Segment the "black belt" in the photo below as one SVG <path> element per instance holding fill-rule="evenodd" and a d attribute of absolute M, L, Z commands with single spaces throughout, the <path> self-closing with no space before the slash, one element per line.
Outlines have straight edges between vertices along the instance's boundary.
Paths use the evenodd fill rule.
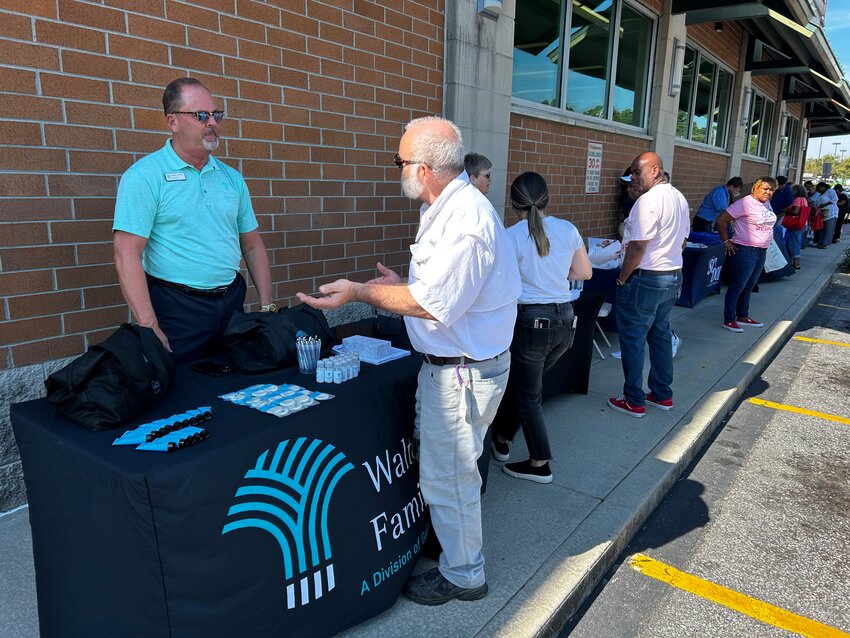
<path fill-rule="evenodd" d="M 452 365 L 457 365 L 465 363 L 482 363 L 496 358 L 494 357 L 483 360 L 477 360 L 466 357 L 444 357 L 432 355 L 425 353 L 420 353 L 420 354 L 424 362 L 437 366 Z"/>
<path fill-rule="evenodd" d="M 682 269 L 666 270 L 653 270 L 637 268 L 632 272 L 634 273 L 646 275 L 656 276 L 673 275 L 679 272 Z"/>
<path fill-rule="evenodd" d="M 570 300 L 565 302 L 537 303 L 522 304 L 518 304 L 518 309 L 522 310 L 538 308 L 557 308 L 570 305 L 573 303 Z"/>
<path fill-rule="evenodd" d="M 164 280 L 148 275 L 146 276 L 153 281 L 166 287 L 173 288 L 190 295 L 204 297 L 218 298 L 224 296 L 230 292 L 238 280 L 238 275 L 230 284 L 210 289 L 200 289 L 194 288 L 181 284 Z"/>

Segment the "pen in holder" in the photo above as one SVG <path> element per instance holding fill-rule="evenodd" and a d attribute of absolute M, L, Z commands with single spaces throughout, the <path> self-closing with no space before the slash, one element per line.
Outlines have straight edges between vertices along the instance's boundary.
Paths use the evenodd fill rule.
<path fill-rule="evenodd" d="M 315 373 L 317 365 L 321 352 L 321 340 L 317 337 L 308 337 L 305 335 L 296 337 L 296 343 L 299 371 L 304 374 L 310 374 Z"/>

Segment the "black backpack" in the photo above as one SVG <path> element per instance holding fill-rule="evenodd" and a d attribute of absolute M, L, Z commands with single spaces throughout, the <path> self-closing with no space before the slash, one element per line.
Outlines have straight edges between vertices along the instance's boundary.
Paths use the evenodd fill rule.
<path fill-rule="evenodd" d="M 285 308 L 276 313 L 263 312 L 245 313 L 238 312 L 233 314 L 222 338 L 237 369 L 242 372 L 251 373 L 267 372 L 297 365 L 296 333 L 301 330 L 309 336 L 318 337 L 322 340 L 322 353 L 325 354 L 337 341 L 321 311 L 303 304 L 290 308 Z"/>
<path fill-rule="evenodd" d="M 165 394 L 173 382 L 175 371 L 175 363 L 152 329 L 130 324 L 123 324 L 101 344 L 90 347 L 88 351 L 46 379 L 47 398 L 66 417 L 93 431 L 108 429 L 130 421 Z"/>

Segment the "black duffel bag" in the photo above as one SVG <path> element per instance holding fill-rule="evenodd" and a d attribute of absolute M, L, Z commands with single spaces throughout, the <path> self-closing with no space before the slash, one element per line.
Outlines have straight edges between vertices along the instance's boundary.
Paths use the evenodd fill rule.
<path fill-rule="evenodd" d="M 322 344 L 322 353 L 325 354 L 336 341 L 322 312 L 303 304 L 292 308 L 287 308 L 275 313 L 264 312 L 244 313 L 238 312 L 233 314 L 224 333 L 222 338 L 236 367 L 240 372 L 253 373 L 267 372 L 297 365 L 296 333 L 300 330 L 309 336 L 321 338 Z"/>
<path fill-rule="evenodd" d="M 90 347 L 88 351 L 46 379 L 47 398 L 66 417 L 93 431 L 108 429 L 130 421 L 164 395 L 173 382 L 176 364 L 152 329 L 130 324 L 123 324 L 102 343 Z"/>

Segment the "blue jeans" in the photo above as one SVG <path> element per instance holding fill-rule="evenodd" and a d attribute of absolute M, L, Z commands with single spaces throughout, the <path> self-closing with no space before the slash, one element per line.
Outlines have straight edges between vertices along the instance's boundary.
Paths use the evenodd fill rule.
<path fill-rule="evenodd" d="M 503 407 L 505 414 L 500 416 L 494 424 L 494 433 L 500 438 L 511 441 L 521 425 L 531 459 L 549 461 L 552 457 L 542 406 L 543 375 L 551 369 L 570 346 L 571 327 L 574 314 L 570 302 L 542 304 L 520 304 L 511 345 L 511 367 L 505 403 Z M 534 327 L 536 319 L 545 319 L 550 323 L 547 327 Z"/>
<path fill-rule="evenodd" d="M 443 576 L 458 587 L 473 588 L 485 583 L 480 494 L 482 480 L 476 462 L 483 452 L 485 435 L 495 415 L 507 385 L 510 365 L 510 353 L 506 351 L 494 358 L 464 367 L 423 363 L 419 373 L 416 397 L 416 427 L 420 434 L 420 485 L 423 498 L 429 506 L 433 528 L 442 547 L 438 568 Z"/>
<path fill-rule="evenodd" d="M 804 238 L 804 230 L 786 230 L 786 234 L 785 241 L 787 250 L 791 258 L 799 258 Z"/>
<path fill-rule="evenodd" d="M 621 361 L 625 379 L 623 393 L 628 402 L 635 406 L 644 406 L 646 394 L 643 389 L 643 372 L 645 345 L 649 344 L 650 366 L 648 385 L 655 399 L 662 401 L 672 397 L 673 362 L 672 351 L 672 339 L 669 316 L 682 287 L 682 271 L 672 271 L 668 274 L 653 274 L 637 269 L 625 284 L 616 289 L 616 317 L 621 349 Z"/>
<path fill-rule="evenodd" d="M 836 225 L 837 217 L 835 217 L 824 221 L 824 227 L 820 237 L 819 247 L 823 247 L 831 245 L 833 241 L 834 230 Z"/>
<path fill-rule="evenodd" d="M 749 317 L 749 304 L 751 292 L 757 283 L 764 267 L 766 256 L 766 248 L 758 248 L 735 244 L 736 250 L 735 254 L 727 256 L 725 262 L 728 266 L 729 284 L 725 297 L 724 310 L 724 323 L 733 323 L 737 317 Z"/>

